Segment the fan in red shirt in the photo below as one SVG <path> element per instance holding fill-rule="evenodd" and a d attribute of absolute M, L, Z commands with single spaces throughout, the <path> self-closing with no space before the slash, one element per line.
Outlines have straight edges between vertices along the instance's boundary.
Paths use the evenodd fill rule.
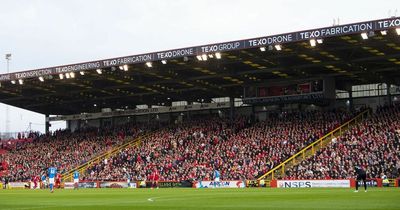
<path fill-rule="evenodd" d="M 159 186 L 158 185 L 159 175 L 158 171 L 155 167 L 154 169 L 149 178 L 150 178 L 151 184 L 151 188 L 152 190 L 155 186 L 158 190 Z"/>
<path fill-rule="evenodd" d="M 59 173 L 56 174 L 55 186 L 56 188 L 60 188 L 61 186 L 61 174 Z"/>
<path fill-rule="evenodd" d="M 35 176 L 31 178 L 33 179 L 32 180 L 34 184 L 33 189 L 37 189 L 39 180 L 40 180 L 39 176 Z"/>

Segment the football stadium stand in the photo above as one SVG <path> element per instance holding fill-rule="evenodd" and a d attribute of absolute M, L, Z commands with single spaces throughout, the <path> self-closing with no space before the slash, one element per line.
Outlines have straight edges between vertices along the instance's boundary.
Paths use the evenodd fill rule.
<path fill-rule="evenodd" d="M 214 168 L 220 170 L 222 175 L 222 179 L 230 180 L 255 179 L 274 166 L 325 134 L 349 117 L 348 113 L 336 112 L 296 112 L 288 113 L 272 114 L 267 120 L 245 127 L 245 120 L 241 118 L 236 119 L 232 130 L 228 120 L 218 119 L 209 119 L 195 120 L 182 125 L 162 129 L 143 141 L 140 148 L 128 148 L 106 162 L 103 162 L 88 169 L 86 180 L 125 180 L 123 168 L 127 169 L 129 174 L 133 174 L 134 180 L 145 180 L 155 167 L 160 173 L 161 180 L 211 180 Z"/>
<path fill-rule="evenodd" d="M 347 179 L 345 186 L 350 186 L 350 178 L 354 178 L 354 166 L 361 166 L 367 170 L 369 178 L 379 178 L 384 174 L 391 178 L 399 178 L 400 88 L 400 17 L 383 19 L 228 42 L 170 50 L 4 74 L 0 74 L 0 102 L 46 115 L 44 135 L 34 132 L 15 135 L 0 132 L 0 179 L 24 187 L 27 181 L 46 172 L 48 166 L 57 167 L 59 172 L 64 174 L 64 182 L 71 182 L 73 171 L 78 170 L 81 174 L 81 181 L 91 183 L 85 186 L 97 187 L 106 186 L 108 181 L 123 181 L 130 177 L 132 181 L 148 180 L 151 173 L 157 169 L 163 181 L 193 180 L 193 186 L 202 187 L 214 179 L 213 172 L 219 169 L 222 180 L 242 180 L 233 186 L 242 186 L 243 180 L 263 182 L 273 179 Z M 65 120 L 67 129 L 50 132 L 51 123 Z"/>
<path fill-rule="evenodd" d="M 328 146 L 320 150 L 313 156 L 308 159 L 303 161 L 291 169 L 287 171 L 287 178 L 302 179 L 338 179 L 351 178 L 354 174 L 354 166 L 360 166 L 367 169 L 369 178 L 379 178 L 382 173 L 390 177 L 399 177 L 400 173 L 400 106 L 394 107 L 380 107 L 375 114 L 352 128 L 341 136 L 334 138 Z"/>

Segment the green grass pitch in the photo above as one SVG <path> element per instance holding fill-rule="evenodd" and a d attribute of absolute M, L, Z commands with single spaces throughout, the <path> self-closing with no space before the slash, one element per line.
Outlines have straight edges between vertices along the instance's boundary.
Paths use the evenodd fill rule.
<path fill-rule="evenodd" d="M 187 210 L 196 209 L 273 209 L 336 209 L 360 209 L 364 210 L 368 209 L 372 209 L 376 210 L 381 209 L 387 210 L 394 209 L 400 209 L 400 188 L 370 188 L 366 193 L 362 190 L 357 193 L 353 193 L 354 189 L 305 188 L 299 189 L 283 189 L 257 188 L 235 189 L 185 189 L 175 188 L 171 189 L 81 189 L 77 191 L 71 190 L 57 190 L 52 194 L 47 190 L 0 190 L 0 209 L 15 209 L 19 210 L 38 209 L 50 209 L 54 210 L 69 209 L 77 210 L 82 209 L 106 210 L 115 209 L 183 209 Z"/>

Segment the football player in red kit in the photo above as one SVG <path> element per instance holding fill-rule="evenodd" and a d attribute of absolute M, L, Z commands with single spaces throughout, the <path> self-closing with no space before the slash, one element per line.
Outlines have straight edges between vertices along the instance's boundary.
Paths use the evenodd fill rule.
<path fill-rule="evenodd" d="M 61 175 L 62 174 L 58 173 L 56 174 L 55 187 L 56 188 L 61 188 Z"/>
<path fill-rule="evenodd" d="M 155 188 L 156 186 L 157 190 L 159 188 L 158 184 L 159 178 L 159 174 L 157 169 L 155 167 L 154 169 L 150 176 L 151 185 L 151 189 Z"/>
<path fill-rule="evenodd" d="M 34 176 L 33 178 L 32 176 L 33 185 L 34 183 L 33 189 L 38 189 L 38 184 L 40 179 L 39 176 Z"/>

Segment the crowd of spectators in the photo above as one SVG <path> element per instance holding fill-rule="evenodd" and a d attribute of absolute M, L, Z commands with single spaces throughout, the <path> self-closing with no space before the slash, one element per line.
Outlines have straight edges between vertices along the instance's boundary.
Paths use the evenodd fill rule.
<path fill-rule="evenodd" d="M 144 139 L 139 147 L 127 148 L 112 157 L 89 167 L 83 175 L 84 180 L 124 180 L 128 174 L 134 180 L 146 180 L 151 172 L 156 169 L 160 172 L 160 180 L 211 180 L 214 169 L 221 171 L 221 179 L 227 180 L 248 179 L 255 179 L 350 118 L 350 113 L 335 111 L 329 112 L 312 111 L 308 112 L 286 112 L 270 114 L 265 121 L 253 123 L 243 117 L 238 117 L 232 121 L 218 117 L 202 117 L 163 127 Z M 366 166 L 371 176 L 378 176 L 382 172 L 391 176 L 398 175 L 399 164 L 399 108 L 382 108 L 371 118 L 339 137 L 315 155 L 287 172 L 288 178 L 348 178 L 354 165 Z M 151 128 L 129 124 L 116 128 L 93 128 L 72 132 L 66 130 L 36 137 L 32 142 L 25 142 L 10 150 L 5 154 L 0 156 L 0 176 L 6 177 L 11 181 L 25 181 L 43 173 L 50 166 L 56 166 L 61 173 L 81 164 L 123 142 L 128 137 L 134 137 Z"/>
<path fill-rule="evenodd" d="M 5 149 L 12 149 L 16 147 L 20 144 L 22 144 L 26 142 L 31 142 L 32 140 L 37 138 L 40 134 L 39 132 L 35 132 L 31 131 L 32 132 L 20 132 L 15 135 L 8 138 L 0 138 L 0 151 L 4 150 Z"/>
<path fill-rule="evenodd" d="M 300 179 L 327 179 L 354 178 L 354 169 L 356 165 L 366 169 L 368 178 L 379 178 L 382 173 L 392 178 L 399 177 L 400 171 L 400 106 L 395 107 L 384 107 L 380 108 L 369 118 L 365 120 L 348 131 L 342 136 L 332 139 L 328 146 L 320 150 L 313 156 L 302 162 L 287 172 L 287 178 Z"/>
<path fill-rule="evenodd" d="M 141 133 L 142 129 L 132 124 L 128 124 L 117 128 L 87 128 L 83 130 L 72 132 L 68 130 L 60 130 L 50 134 L 39 136 L 32 141 L 19 143 L 16 147 L 9 150 L 4 154 L 0 154 L 1 176 L 6 177 L 11 181 L 28 181 L 34 176 L 39 176 L 47 170 L 49 166 L 57 167 L 58 171 L 62 173 L 91 159 L 113 147 L 122 143 L 129 137 L 133 138 Z"/>
<path fill-rule="evenodd" d="M 160 130 L 144 140 L 139 148 L 127 148 L 119 154 L 89 168 L 85 175 L 85 180 L 123 180 L 129 175 L 134 180 L 145 180 L 154 168 L 159 171 L 161 180 L 208 180 L 212 179 L 213 170 L 218 169 L 221 173 L 221 179 L 227 180 L 248 179 L 254 179 L 268 171 L 276 165 L 336 127 L 349 118 L 349 113 L 341 112 L 324 112 L 315 111 L 311 112 L 301 112 L 272 114 L 264 121 L 250 125 L 245 118 L 238 118 L 230 125 L 228 120 L 217 118 L 200 119 L 169 127 Z"/>

